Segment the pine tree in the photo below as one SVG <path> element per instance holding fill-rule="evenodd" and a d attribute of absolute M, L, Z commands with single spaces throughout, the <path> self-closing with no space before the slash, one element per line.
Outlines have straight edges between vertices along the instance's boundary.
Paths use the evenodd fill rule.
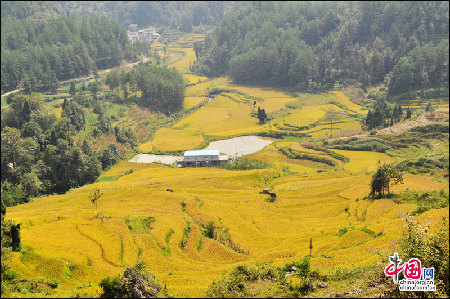
<path fill-rule="evenodd" d="M 407 109 L 406 115 L 406 119 L 410 119 L 412 115 L 412 113 L 409 107 Z"/>
<path fill-rule="evenodd" d="M 87 141 L 85 140 L 84 139 L 82 146 L 82 151 L 84 154 L 89 156 L 90 154 L 91 156 L 91 152 L 92 152 L 90 147 Z"/>
<path fill-rule="evenodd" d="M 369 110 L 365 120 L 365 123 L 368 129 L 371 130 L 373 127 L 373 115 L 371 111 L 372 110 Z"/>
<path fill-rule="evenodd" d="M 398 115 L 398 110 L 397 106 L 394 106 L 394 108 L 392 114 L 391 120 L 393 119 L 397 119 Z"/>
<path fill-rule="evenodd" d="M 402 120 L 401 119 L 403 116 L 403 111 L 401 106 L 399 104 L 397 110 L 398 116 L 398 120 Z"/>
<path fill-rule="evenodd" d="M 76 92 L 75 82 L 72 81 L 70 84 L 70 88 L 69 92 L 71 96 L 74 96 Z"/>
<path fill-rule="evenodd" d="M 30 119 L 31 109 L 29 104 L 27 100 L 25 100 L 22 111 L 22 117 L 24 122 L 28 122 Z"/>

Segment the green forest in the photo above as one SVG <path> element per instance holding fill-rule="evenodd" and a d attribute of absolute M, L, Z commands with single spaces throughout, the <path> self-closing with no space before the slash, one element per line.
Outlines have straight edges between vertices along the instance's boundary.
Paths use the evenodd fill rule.
<path fill-rule="evenodd" d="M 388 90 L 389 96 L 419 88 L 446 87 L 448 82 L 449 18 L 441 11 L 448 11 L 448 2 L 322 2 L 261 2 L 257 1 L 234 6 L 232 11 L 225 16 L 214 32 L 209 35 L 204 42 L 197 43 L 194 48 L 197 56 L 197 61 L 193 68 L 195 72 L 209 76 L 229 75 L 234 82 L 283 86 L 305 91 L 319 91 L 328 89 L 336 83 L 347 84 L 359 84 L 364 88 L 384 83 Z"/>
<path fill-rule="evenodd" d="M 136 23 L 140 27 L 145 27 L 149 25 L 156 26 L 166 26 L 175 29 L 179 29 L 185 32 L 190 32 L 193 27 L 207 25 L 205 26 L 217 25 L 227 11 L 234 5 L 234 1 L 220 2 L 222 1 L 107 1 L 55 1 L 55 7 L 73 14 L 113 18 L 126 25 Z"/>
<path fill-rule="evenodd" d="M 28 91 L 56 90 L 58 81 L 66 80 L 89 74 L 98 70 L 119 65 L 123 59 L 132 60 L 137 60 L 137 46 L 129 43 L 125 27 L 114 20 L 101 19 L 95 18 L 70 17 L 62 15 L 45 21 L 32 19 L 20 19 L 12 17 L 1 18 L 1 89 L 2 93 L 18 88 L 24 88 Z"/>
<path fill-rule="evenodd" d="M 63 193 L 71 188 L 94 182 L 99 175 L 102 169 L 102 153 L 96 154 L 85 141 L 82 147 L 75 146 L 74 137 L 77 132 L 84 129 L 85 121 L 85 113 L 82 107 L 75 101 L 65 102 L 60 120 L 56 119 L 55 115 L 47 112 L 41 95 L 34 93 L 28 96 L 16 95 L 10 96 L 8 100 L 10 107 L 2 116 L 1 148 L 2 152 L 1 161 L 1 175 L 3 191 L 2 198 L 7 206 L 15 205 L 23 202 L 27 202 L 29 198 L 42 194 Z M 103 164 L 104 169 L 116 161 Z M 112 154 L 117 160 L 117 147 Z"/>
<path fill-rule="evenodd" d="M 120 98 L 119 93 L 114 93 L 114 101 L 117 102 L 134 102 L 140 106 L 148 108 L 152 110 L 169 114 L 176 112 L 182 109 L 184 100 L 185 83 L 181 74 L 174 68 L 170 69 L 146 63 L 147 64 L 141 64 L 128 72 L 122 72 L 114 71 L 110 72 L 106 78 L 105 83 L 109 86 L 111 90 L 123 91 L 123 98 Z M 127 91 L 131 89 L 132 95 Z M 140 96 L 136 95 L 139 90 Z"/>

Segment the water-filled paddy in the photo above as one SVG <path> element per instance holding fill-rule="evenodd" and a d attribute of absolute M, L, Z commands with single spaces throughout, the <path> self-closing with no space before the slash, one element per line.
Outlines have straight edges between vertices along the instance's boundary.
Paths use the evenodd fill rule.
<path fill-rule="evenodd" d="M 214 141 L 209 144 L 205 149 L 210 150 L 216 149 L 223 153 L 227 154 L 231 156 L 238 156 L 242 156 L 250 154 L 257 152 L 261 150 L 266 146 L 272 143 L 272 141 L 262 139 L 256 136 L 243 136 L 224 140 Z"/>
<path fill-rule="evenodd" d="M 178 156 L 172 155 L 164 155 L 144 154 L 139 154 L 134 157 L 127 162 L 144 163 L 160 163 L 168 165 L 170 165 L 177 161 Z"/>

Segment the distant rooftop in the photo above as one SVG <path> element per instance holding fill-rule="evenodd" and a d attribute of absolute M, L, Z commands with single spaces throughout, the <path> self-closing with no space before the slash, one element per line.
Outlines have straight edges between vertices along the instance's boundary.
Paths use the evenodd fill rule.
<path fill-rule="evenodd" d="M 188 151 L 185 151 L 184 154 L 185 157 L 200 156 L 219 156 L 220 154 L 219 150 L 192 150 Z"/>

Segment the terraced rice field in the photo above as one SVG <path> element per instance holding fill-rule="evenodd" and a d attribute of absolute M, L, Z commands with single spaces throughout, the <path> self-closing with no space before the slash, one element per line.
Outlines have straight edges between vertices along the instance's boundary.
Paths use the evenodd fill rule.
<path fill-rule="evenodd" d="M 409 108 L 425 109 L 425 108 L 429 102 L 430 103 L 436 108 L 440 107 L 447 108 L 449 107 L 449 99 L 448 97 L 446 98 L 426 99 L 420 99 L 420 98 L 413 100 L 408 100 L 400 101 L 400 106 L 401 104 L 404 109 Z"/>
<path fill-rule="evenodd" d="M 350 159 L 350 162 L 346 163 L 344 169 L 352 171 L 369 171 L 376 170 L 376 168 L 384 163 L 389 163 L 395 160 L 384 153 L 371 152 L 367 151 L 351 151 L 339 150 L 335 149 L 331 151 L 333 151 L 346 157 Z"/>
<path fill-rule="evenodd" d="M 176 51 L 183 52 L 184 54 L 182 59 L 176 62 L 171 64 L 173 66 L 180 72 L 185 72 L 189 70 L 189 68 L 194 62 L 196 58 L 195 53 L 192 48 L 171 48 L 172 51 Z"/>
<path fill-rule="evenodd" d="M 22 223 L 22 244 L 31 250 L 21 258 L 15 252 L 11 264 L 23 275 L 58 278 L 62 286 L 59 295 L 70 296 L 66 288 L 76 288 L 93 296 L 99 294 L 99 287 L 89 286 L 89 282 L 96 284 L 102 277 L 123 272 L 124 267 L 134 265 L 138 259 L 145 262 L 149 271 L 166 284 L 169 292 L 176 296 L 202 296 L 211 282 L 219 278 L 223 272 L 239 264 L 252 264 L 272 260 L 276 266 L 299 259 L 308 254 L 309 237 L 313 239 L 314 248 L 311 267 L 325 273 L 334 266 L 349 267 L 373 264 L 393 250 L 392 245 L 400 236 L 403 218 L 415 205 L 398 205 L 388 199 L 373 201 L 362 200 L 356 201 L 355 194 L 367 195 L 370 176 L 360 167 L 347 171 L 316 172 L 318 165 L 305 165 L 284 157 L 277 151 L 267 149 L 247 157 L 274 163 L 274 169 L 231 171 L 215 168 L 175 169 L 161 165 L 121 162 L 104 176 L 120 175 L 131 168 L 135 171 L 112 182 L 100 182 L 77 189 L 63 195 L 48 196 L 24 205 L 7 209 L 8 218 Z M 227 227 L 234 245 L 240 249 L 240 253 L 216 241 L 202 236 L 200 224 L 214 220 L 216 227 Z M 414 190 L 432 190 L 447 187 L 427 178 L 407 174 L 405 184 L 395 187 L 398 193 L 407 188 Z M 265 202 L 266 195 L 259 193 L 264 186 L 264 178 L 268 178 L 271 189 L 279 195 L 274 203 Z M 426 212 L 422 215 L 429 222 L 448 214 L 448 208 Z M 187 219 L 193 228 L 183 250 L 178 246 Z M 96 208 L 90 203 L 88 196 L 98 186 L 103 193 Z M 351 223 L 354 228 L 339 238 L 338 229 Z M 379 157 L 373 156 L 366 168 L 373 169 Z M 156 222 L 146 226 L 142 219 L 153 216 Z M 376 233 L 385 232 L 377 237 L 367 234 L 362 228 L 366 228 Z M 352 159 L 359 159 L 353 152 L 339 151 Z M 297 172 L 286 175 L 279 170 L 284 167 Z M 180 202 L 186 202 L 186 209 L 181 209 Z M 174 193 L 166 192 L 166 188 L 174 188 Z M 69 272 L 71 280 L 64 279 Z M 321 255 L 334 257 L 329 260 Z"/>
<path fill-rule="evenodd" d="M 188 110 L 198 105 L 204 101 L 207 100 L 207 97 L 203 96 L 194 96 L 190 97 L 185 97 L 184 102 L 184 109 Z"/>
<path fill-rule="evenodd" d="M 205 140 L 202 136 L 201 132 L 195 131 L 182 130 L 166 128 L 162 128 L 156 132 L 155 137 L 152 143 L 152 147 L 160 150 L 167 151 L 186 150 L 195 148 L 195 147 L 200 144 Z"/>
<path fill-rule="evenodd" d="M 205 81 L 209 79 L 207 77 L 199 76 L 191 74 L 183 74 L 183 77 L 187 79 L 187 82 L 191 84 L 195 84 L 201 81 Z"/>
<path fill-rule="evenodd" d="M 163 165 L 121 162 L 101 176 L 98 182 L 58 195 L 43 197 L 29 203 L 7 209 L 7 218 L 22 224 L 21 237 L 25 252 L 14 254 L 10 262 L 15 270 L 26 278 L 58 279 L 60 283 L 53 296 L 73 297 L 78 293 L 87 296 L 100 296 L 98 281 L 107 276 L 114 276 L 140 261 L 166 286 L 169 293 L 177 297 L 203 297 L 210 283 L 220 278 L 223 272 L 241 264 L 251 265 L 271 261 L 276 267 L 309 255 L 309 242 L 312 237 L 314 247 L 311 260 L 311 269 L 326 274 L 334 267 L 352 268 L 381 262 L 397 248 L 395 244 L 401 235 L 405 216 L 416 208 L 416 204 L 398 204 L 389 199 L 361 200 L 368 194 L 371 175 L 380 163 L 390 162 L 395 159 L 381 153 L 338 150 L 332 150 L 350 159 L 347 164 L 332 158 L 325 153 L 304 147 L 297 140 L 287 139 L 276 140 L 259 152 L 244 157 L 249 160 L 256 160 L 268 163 L 270 168 L 238 171 L 215 168 L 174 168 Z M 333 106 L 340 115 L 334 126 L 336 131 L 359 130 L 358 123 L 349 113 L 365 114 L 341 92 L 317 95 L 301 94 L 296 97 L 282 91 L 233 84 L 226 78 L 215 79 L 188 87 L 186 91 L 185 109 L 190 109 L 206 99 L 207 89 L 215 87 L 229 90 L 168 127 L 157 130 L 153 139 L 139 146 L 140 151 L 162 150 L 169 151 L 192 149 L 203 143 L 208 136 L 221 138 L 280 130 L 274 125 L 312 126 L 308 131 L 288 126 L 289 132 L 308 132 L 315 141 L 327 135 L 329 124 L 324 118 L 331 98 L 345 108 Z M 392 187 L 393 192 L 402 193 L 406 188 L 419 191 L 448 189 L 447 185 L 436 182 L 427 176 L 404 175 L 404 184 Z M 197 35 L 190 35 L 170 46 L 168 51 L 180 70 L 187 66 L 187 61 L 170 49 L 187 49 L 190 43 L 204 37 Z M 231 246 L 203 236 L 203 227 L 209 221 L 214 221 L 217 230 L 228 230 Z M 286 147 L 314 157 L 326 157 L 336 162 L 336 167 L 309 160 L 288 158 L 279 150 Z M 423 223 L 434 223 L 450 213 L 448 207 L 427 211 L 415 219 Z M 274 119 L 262 126 L 252 114 L 259 105 Z M 135 119 L 153 119 L 149 112 L 131 107 L 128 112 Z M 276 202 L 268 203 L 266 194 L 260 194 L 266 183 L 277 196 Z M 187 220 L 192 226 L 184 249 L 179 246 Z M 103 194 L 96 207 L 91 204 L 89 196 L 98 187 Z M 192 75 L 185 75 L 191 84 L 203 80 Z M 338 233 L 344 226 L 351 227 L 344 235 Z M 88 119 L 92 124 L 95 120 L 92 114 Z M 118 179 L 107 182 L 107 176 Z M 111 105 L 110 112 L 117 108 Z M 169 187 L 175 192 L 166 192 Z"/>
<path fill-rule="evenodd" d="M 305 131 L 304 132 L 310 135 L 315 139 L 318 139 L 331 136 L 332 135 L 334 137 L 345 136 L 345 134 L 357 135 L 357 132 L 361 131 L 361 122 L 358 121 L 352 118 L 348 118 L 335 121 L 331 124 L 331 122 L 319 122 L 317 126 Z"/>
<path fill-rule="evenodd" d="M 353 112 L 357 113 L 361 113 L 362 109 L 363 110 L 361 106 L 354 103 L 350 101 L 350 100 L 343 92 L 337 91 L 331 91 L 330 94 L 333 100 L 338 103 L 345 106 L 350 110 Z"/>
<path fill-rule="evenodd" d="M 251 107 L 246 104 L 236 102 L 224 96 L 217 96 L 214 100 L 207 104 L 200 109 L 187 116 L 175 124 L 172 128 L 190 131 L 202 132 L 207 135 L 218 136 L 229 136 L 245 134 L 257 132 L 261 130 L 261 127 L 258 123 L 258 119 L 254 117 L 251 117 Z"/>
<path fill-rule="evenodd" d="M 323 118 L 326 114 L 326 110 L 332 105 L 315 105 L 313 106 L 304 106 L 300 109 L 293 110 L 289 116 L 283 119 L 284 123 L 294 126 L 302 127 L 303 126 L 307 126 L 312 124 L 318 121 Z"/>

